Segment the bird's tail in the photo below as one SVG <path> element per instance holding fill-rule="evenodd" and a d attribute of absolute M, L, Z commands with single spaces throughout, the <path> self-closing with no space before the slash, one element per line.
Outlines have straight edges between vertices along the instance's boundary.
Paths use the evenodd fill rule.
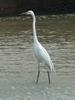
<path fill-rule="evenodd" d="M 50 62 L 50 66 L 51 72 L 54 71 L 52 72 L 56 73 L 53 62 L 52 61 L 51 59 Z"/>

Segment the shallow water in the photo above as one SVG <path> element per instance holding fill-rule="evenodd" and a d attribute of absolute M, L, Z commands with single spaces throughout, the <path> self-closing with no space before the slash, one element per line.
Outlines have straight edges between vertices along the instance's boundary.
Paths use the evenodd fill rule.
<path fill-rule="evenodd" d="M 39 40 L 47 50 L 51 56 L 53 62 L 56 70 L 56 74 L 55 76 L 52 72 L 51 75 L 51 83 L 49 86 L 47 76 L 45 71 L 42 71 L 40 77 L 39 82 L 36 86 L 35 82 L 37 73 L 37 62 L 33 53 L 32 46 L 32 26 L 31 28 L 32 21 L 31 17 L 20 17 L 0 18 L 0 100 L 51 100 L 75 100 L 75 15 L 54 15 L 50 16 L 37 16 L 37 24 L 36 22 L 37 27 L 37 31 Z"/>

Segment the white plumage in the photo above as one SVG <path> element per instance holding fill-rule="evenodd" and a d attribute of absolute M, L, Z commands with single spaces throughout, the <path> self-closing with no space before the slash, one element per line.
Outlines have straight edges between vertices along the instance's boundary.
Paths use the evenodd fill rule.
<path fill-rule="evenodd" d="M 48 53 L 44 47 L 37 41 L 34 43 L 33 44 L 33 48 L 35 55 L 37 59 L 40 64 L 43 64 L 48 65 L 44 67 L 48 67 L 48 68 L 52 70 L 50 71 L 55 71 L 54 68 L 54 66 Z"/>
<path fill-rule="evenodd" d="M 36 21 L 35 15 L 33 11 L 30 10 L 28 11 L 24 14 L 31 15 L 33 19 L 33 50 L 38 62 L 38 73 L 36 83 L 38 83 L 38 82 L 40 71 L 41 64 L 44 64 L 44 68 L 50 69 L 48 70 L 47 70 L 49 82 L 50 84 L 50 73 L 49 75 L 50 70 L 55 72 L 54 67 L 54 66 L 50 57 L 48 53 L 45 48 L 41 45 L 37 38 L 36 31 L 35 23 Z"/>

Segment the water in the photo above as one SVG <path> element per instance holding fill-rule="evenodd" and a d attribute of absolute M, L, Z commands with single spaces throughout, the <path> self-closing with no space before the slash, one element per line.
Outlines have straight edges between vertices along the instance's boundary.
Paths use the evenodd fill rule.
<path fill-rule="evenodd" d="M 37 16 L 37 24 L 36 22 L 37 27 L 37 31 L 39 40 L 47 50 L 51 56 L 52 59 L 56 70 L 56 77 L 52 72 L 51 75 L 51 82 L 50 86 L 48 83 L 47 74 L 45 71 L 42 71 L 40 77 L 38 85 L 35 84 L 36 77 L 37 73 L 37 63 L 35 57 L 33 53 L 32 46 L 32 26 L 31 28 L 32 21 L 31 17 L 20 17 L 0 18 L 0 100 L 75 100 L 75 15 L 54 15 L 50 16 Z"/>

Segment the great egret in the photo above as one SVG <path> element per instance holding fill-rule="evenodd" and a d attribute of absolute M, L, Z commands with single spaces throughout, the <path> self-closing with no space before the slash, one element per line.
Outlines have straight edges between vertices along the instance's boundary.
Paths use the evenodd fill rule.
<path fill-rule="evenodd" d="M 36 29 L 35 22 L 36 24 L 36 18 L 34 12 L 31 10 L 28 11 L 24 13 L 21 14 L 24 14 L 31 15 L 33 19 L 33 49 L 36 59 L 37 57 L 38 65 L 38 71 L 36 83 L 37 85 L 38 81 L 39 78 L 41 65 L 43 64 L 44 66 L 41 67 L 48 69 L 47 70 L 47 71 L 49 83 L 50 85 L 50 70 L 55 72 L 54 66 L 50 57 L 48 53 L 45 48 L 41 45 L 37 38 Z"/>

